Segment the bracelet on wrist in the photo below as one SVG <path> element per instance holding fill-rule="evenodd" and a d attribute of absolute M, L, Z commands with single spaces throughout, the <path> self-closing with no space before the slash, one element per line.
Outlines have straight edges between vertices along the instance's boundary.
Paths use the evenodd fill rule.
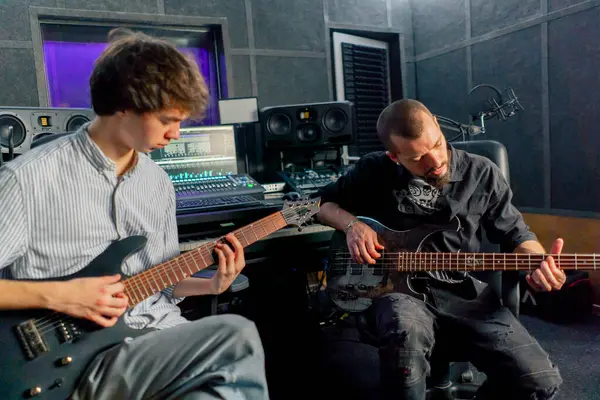
<path fill-rule="evenodd" d="M 345 235 L 349 230 L 355 223 L 359 222 L 359 220 L 357 219 L 355 219 L 349 223 L 348 224 L 343 231 Z"/>

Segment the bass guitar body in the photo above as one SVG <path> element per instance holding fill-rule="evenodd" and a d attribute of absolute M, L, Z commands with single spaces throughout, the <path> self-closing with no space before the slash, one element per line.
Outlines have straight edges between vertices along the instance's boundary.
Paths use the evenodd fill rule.
<path fill-rule="evenodd" d="M 377 233 L 379 242 L 385 249 L 379 253 L 383 256 L 374 264 L 359 264 L 352 259 L 347 245 L 346 236 L 343 232 L 337 231 L 333 234 L 330 245 L 327 272 L 327 290 L 331 299 L 340 309 L 352 313 L 359 313 L 365 311 L 372 303 L 373 299 L 385 293 L 394 291 L 407 294 L 426 301 L 427 295 L 421 284 L 423 280 L 423 273 L 399 272 L 394 271 L 390 267 L 398 263 L 399 254 L 420 252 L 426 240 L 435 233 L 446 230 L 458 231 L 461 223 L 456 218 L 446 225 L 422 225 L 413 229 L 402 231 L 390 229 L 374 219 L 363 217 L 357 218 L 366 224 Z"/>

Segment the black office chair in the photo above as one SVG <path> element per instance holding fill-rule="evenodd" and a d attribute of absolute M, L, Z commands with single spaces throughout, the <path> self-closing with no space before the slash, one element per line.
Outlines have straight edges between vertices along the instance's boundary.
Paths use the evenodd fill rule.
<path fill-rule="evenodd" d="M 243 274 L 239 274 L 225 292 L 221 295 L 211 295 L 207 297 L 210 299 L 210 308 L 209 315 L 216 315 L 222 312 L 219 309 L 220 299 L 227 294 L 234 300 L 239 293 L 249 288 L 249 278 Z M 197 309 L 199 299 L 194 299 L 182 306 L 182 312 L 185 317 L 191 320 L 194 320 L 204 316 L 201 310 Z M 216 272 L 216 269 L 210 268 L 195 273 L 192 277 L 202 279 L 211 279 Z M 226 309 L 223 313 L 227 313 L 230 311 Z M 231 300 L 225 303 L 231 303 Z"/>
<path fill-rule="evenodd" d="M 468 363 L 463 360 L 447 360 L 433 357 L 430 376 L 427 383 L 427 400 L 446 399 L 473 399 L 479 386 L 470 382 L 473 375 Z M 503 305 L 510 309 L 513 314 L 518 317 L 519 313 L 520 294 L 519 289 L 519 274 L 515 271 L 497 271 L 476 276 L 477 278 L 488 283 L 498 295 Z M 457 142 L 451 143 L 455 148 L 486 157 L 495 163 L 509 183 L 509 167 L 506 149 L 501 143 L 489 140 L 479 140 L 481 141 Z M 370 321 L 366 314 L 359 314 L 356 319 L 357 327 L 361 341 L 376 347 L 380 347 L 373 325 L 374 321 Z M 499 246 L 489 242 L 484 231 L 481 252 L 500 252 Z"/>

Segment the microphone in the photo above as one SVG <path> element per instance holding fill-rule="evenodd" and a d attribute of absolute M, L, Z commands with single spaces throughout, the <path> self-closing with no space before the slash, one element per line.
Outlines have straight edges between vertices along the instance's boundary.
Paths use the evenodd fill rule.
<path fill-rule="evenodd" d="M 474 95 L 474 99 L 471 109 L 471 113 L 473 120 L 481 120 L 482 124 L 485 119 L 497 118 L 504 121 L 518 112 L 524 110 L 513 89 L 509 88 L 505 89 L 507 100 L 504 100 L 502 95 L 496 87 L 488 84 L 481 84 L 474 87 L 469 91 L 469 96 L 479 88 L 478 95 Z M 485 91 L 491 91 L 492 95 L 484 99 Z"/>

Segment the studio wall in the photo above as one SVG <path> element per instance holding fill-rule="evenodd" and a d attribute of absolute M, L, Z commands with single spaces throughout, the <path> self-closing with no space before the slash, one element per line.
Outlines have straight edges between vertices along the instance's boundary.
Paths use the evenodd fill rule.
<path fill-rule="evenodd" d="M 0 14 L 3 18 L 0 31 L 0 106 L 39 106 L 28 6 L 35 6 L 121 12 L 227 18 L 230 39 L 233 80 L 230 85 L 235 96 L 258 96 L 260 107 L 275 105 L 335 100 L 330 81 L 327 48 L 329 44 L 328 27 L 333 24 L 350 29 L 373 30 L 399 32 L 405 35 L 408 61 L 413 53 L 409 0 L 159 0 L 5 0 L 0 3 Z M 408 89 L 414 96 L 414 65 L 409 65 Z"/>
<path fill-rule="evenodd" d="M 513 87 L 525 110 L 505 122 L 491 121 L 487 123 L 487 134 L 474 137 L 471 140 L 490 139 L 501 141 L 508 149 L 515 203 L 519 208 L 536 212 L 598 217 L 600 210 L 600 140 L 596 132 L 600 107 L 594 96 L 600 88 L 600 79 L 597 71 L 600 60 L 600 23 L 600 2 L 571 0 L 412 0 L 412 7 L 417 87 L 417 97 L 431 107 L 433 112 L 468 123 L 468 90 L 479 83 L 493 84 L 502 90 Z"/>
<path fill-rule="evenodd" d="M 595 216 L 600 212 L 600 174 L 600 139 L 594 134 L 599 106 L 593 96 L 600 87 L 596 66 L 600 60 L 599 32 L 600 1 L 558 0 L 274 0 L 3 0 L 0 5 L 3 22 L 0 26 L 0 106 L 39 106 L 39 100 L 28 6 L 134 13 L 194 16 L 227 18 L 231 46 L 230 57 L 233 82 L 228 83 L 235 96 L 259 96 L 259 107 L 335 100 L 331 81 L 329 27 L 399 33 L 404 36 L 405 94 L 422 100 L 435 113 L 468 123 L 468 90 L 479 83 L 490 83 L 501 89 L 512 87 L 526 110 L 505 121 L 487 121 L 487 133 L 471 139 L 497 139 L 508 147 L 515 204 L 521 208 L 539 212 L 565 212 Z"/>

